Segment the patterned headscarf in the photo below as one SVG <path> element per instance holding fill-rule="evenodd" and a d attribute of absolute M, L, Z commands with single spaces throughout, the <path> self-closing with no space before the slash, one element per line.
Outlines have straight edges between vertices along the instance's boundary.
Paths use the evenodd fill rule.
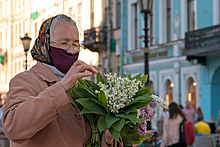
<path fill-rule="evenodd" d="M 50 29 L 52 21 L 56 16 L 55 16 L 48 19 L 43 22 L 40 28 L 38 37 L 36 39 L 33 47 L 30 52 L 32 56 L 32 57 L 38 61 L 46 63 L 50 65 L 53 65 L 52 59 L 50 55 Z"/>

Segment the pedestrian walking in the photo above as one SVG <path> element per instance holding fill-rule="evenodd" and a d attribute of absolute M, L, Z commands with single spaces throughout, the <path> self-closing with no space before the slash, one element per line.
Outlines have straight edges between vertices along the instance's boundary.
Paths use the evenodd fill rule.
<path fill-rule="evenodd" d="M 193 126 L 195 123 L 195 110 L 192 106 L 191 102 L 190 101 L 186 101 L 186 107 L 182 109 L 184 110 L 182 110 L 187 120 L 189 120 Z"/>
<path fill-rule="evenodd" d="M 164 146 L 171 147 L 179 147 L 179 142 L 180 132 L 179 130 L 180 124 L 183 120 L 184 119 L 184 115 L 177 104 L 174 102 L 170 103 L 170 104 L 168 108 L 169 110 L 169 117 L 166 118 L 164 122 L 163 133 L 162 139 L 162 143 L 161 143 L 160 147 L 166 147 Z"/>

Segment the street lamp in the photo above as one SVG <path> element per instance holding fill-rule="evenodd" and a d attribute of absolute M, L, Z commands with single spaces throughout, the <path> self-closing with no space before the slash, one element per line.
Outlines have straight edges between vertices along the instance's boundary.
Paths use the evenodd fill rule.
<path fill-rule="evenodd" d="M 29 50 L 30 44 L 32 38 L 29 37 L 27 32 L 23 38 L 22 37 L 20 38 L 22 42 L 25 54 L 26 58 L 25 63 L 25 68 L 27 71 L 27 54 Z"/>
<path fill-rule="evenodd" d="M 152 10 L 153 2 L 153 0 L 138 0 L 141 11 L 141 13 L 143 13 L 145 24 L 145 29 L 144 27 L 145 34 L 144 38 L 145 46 L 144 50 L 145 60 L 145 74 L 148 74 L 148 78 L 146 83 L 145 86 L 148 86 L 149 82 L 149 72 L 148 57 L 149 50 L 148 45 L 148 14 L 150 14 Z"/>
<path fill-rule="evenodd" d="M 144 27 L 145 34 L 144 38 L 145 46 L 144 50 L 145 62 L 145 75 L 148 74 L 148 78 L 146 83 L 145 84 L 146 87 L 149 86 L 149 72 L 148 57 L 149 50 L 148 45 L 148 14 L 150 14 L 152 10 L 153 2 L 153 0 L 138 0 L 141 11 L 141 13 L 143 13 L 145 24 L 145 29 Z M 149 130 L 151 129 L 151 125 L 150 121 L 147 121 L 147 129 Z"/>

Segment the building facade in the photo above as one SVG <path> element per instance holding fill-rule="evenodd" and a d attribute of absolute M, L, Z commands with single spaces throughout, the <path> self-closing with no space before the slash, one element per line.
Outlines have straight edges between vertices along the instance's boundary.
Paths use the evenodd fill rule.
<path fill-rule="evenodd" d="M 219 34 L 219 27 L 212 28 L 205 32 L 207 35 L 210 30 L 216 30 L 209 39 L 206 37 L 207 41 L 203 39 L 203 40 L 194 39 L 198 36 L 189 36 L 190 32 L 197 31 L 219 24 L 219 11 L 220 7 L 219 0 L 214 0 L 208 1 L 202 0 L 202 2 L 197 0 L 182 0 L 178 1 L 172 0 L 154 0 L 152 13 L 148 17 L 148 23 L 149 29 L 148 33 L 149 43 L 149 53 L 148 58 L 150 83 L 152 91 L 162 97 L 169 103 L 173 101 L 183 105 L 185 108 L 185 103 L 187 100 L 191 101 L 195 109 L 201 106 L 205 117 L 205 121 L 209 121 L 209 117 L 214 117 L 216 122 L 220 102 L 220 98 L 218 97 L 220 86 L 220 76 L 219 72 L 220 64 L 220 43 L 218 38 Z M 130 73 L 133 75 L 140 73 L 144 73 L 145 62 L 144 59 L 144 45 L 143 40 L 144 30 L 144 21 L 138 5 L 138 0 L 122 0 L 122 8 L 121 16 L 123 20 L 123 26 L 125 29 L 121 28 L 121 35 L 123 39 L 121 39 L 122 61 L 123 67 L 120 68 L 121 74 L 126 75 Z M 206 41 L 206 49 L 201 46 L 203 41 Z M 187 48 L 190 39 L 194 44 Z M 193 54 L 188 51 L 196 49 Z M 205 52 L 200 53 L 201 49 Z M 203 30 L 200 34 L 205 33 Z M 189 35 L 186 37 L 187 32 Z M 215 42 L 213 46 L 213 41 Z"/>
<path fill-rule="evenodd" d="M 31 0 L 0 0 L 0 70 L 2 71 L 0 74 L 0 94 L 3 101 L 9 88 L 9 82 L 17 73 L 25 71 L 25 55 L 23 47 L 20 38 L 24 36 L 25 33 L 28 33 L 28 36 L 32 38 L 30 48 L 31 49 L 38 34 L 39 29 L 43 21 L 52 16 L 59 14 L 65 14 L 71 17 L 76 21 L 78 29 L 79 29 L 80 41 L 84 41 L 84 31 L 90 29 L 92 25 L 92 27 L 97 27 L 102 25 L 105 13 L 105 0 L 52 0 L 48 1 L 38 0 L 33 1 Z M 92 53 L 89 49 L 85 49 L 80 52 L 79 59 L 80 59 L 98 68 L 99 59 L 98 58 L 98 53 Z M 32 67 L 36 62 L 32 58 L 28 51 L 27 61 L 27 65 L 28 69 Z"/>

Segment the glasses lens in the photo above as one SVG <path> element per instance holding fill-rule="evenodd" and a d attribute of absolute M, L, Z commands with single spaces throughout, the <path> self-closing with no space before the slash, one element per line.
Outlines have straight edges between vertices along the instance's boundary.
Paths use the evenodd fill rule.
<path fill-rule="evenodd" d="M 68 49 L 69 45 L 68 46 L 68 42 L 60 42 L 59 45 L 60 48 L 64 49 Z"/>

